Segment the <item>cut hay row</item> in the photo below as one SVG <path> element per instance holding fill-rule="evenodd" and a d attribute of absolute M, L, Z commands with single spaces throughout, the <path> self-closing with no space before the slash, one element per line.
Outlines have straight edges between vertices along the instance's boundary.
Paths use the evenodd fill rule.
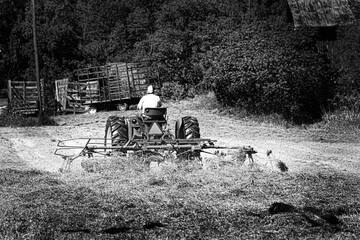
<path fill-rule="evenodd" d="M 356 175 L 348 177 L 335 172 L 326 174 L 308 174 L 282 173 L 278 171 L 261 171 L 247 164 L 226 165 L 219 169 L 202 169 L 199 164 L 192 162 L 171 164 L 160 174 L 148 171 L 148 166 L 136 161 L 100 158 L 82 163 L 86 165 L 97 164 L 98 168 L 89 173 L 85 172 L 81 174 L 71 172 L 61 175 L 50 175 L 37 171 L 22 171 L 3 170 L 1 176 L 9 176 L 10 171 L 12 177 L 0 178 L 1 199 L 9 199 L 1 204 L 0 219 L 0 238 L 5 239 L 24 237 L 31 239 L 39 239 L 45 236 L 49 239 L 70 239 L 87 238 L 106 239 L 112 235 L 123 239 L 138 238 L 156 239 L 189 237 L 206 239 L 226 236 L 230 238 L 280 238 L 284 239 L 295 238 L 341 239 L 359 236 L 359 201 L 358 188 L 360 181 Z M 283 203 L 291 208 L 280 207 L 277 211 L 271 210 L 275 203 Z M 328 215 L 336 217 L 339 221 L 334 223 L 321 218 Z"/>

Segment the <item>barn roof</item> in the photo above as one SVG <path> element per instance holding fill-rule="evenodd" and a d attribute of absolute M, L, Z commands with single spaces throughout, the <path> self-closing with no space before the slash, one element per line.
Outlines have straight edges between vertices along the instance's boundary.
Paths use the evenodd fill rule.
<path fill-rule="evenodd" d="M 360 6 L 360 0 L 288 0 L 289 6 L 291 10 L 293 16 L 294 22 L 295 27 L 309 26 L 314 27 L 324 27 L 346 25 L 352 24 L 356 19 L 356 6 Z"/>

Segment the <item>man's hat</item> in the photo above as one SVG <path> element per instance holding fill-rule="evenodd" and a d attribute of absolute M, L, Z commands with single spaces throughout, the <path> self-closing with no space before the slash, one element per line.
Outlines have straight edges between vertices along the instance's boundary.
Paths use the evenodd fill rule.
<path fill-rule="evenodd" d="M 147 92 L 149 94 L 153 93 L 153 88 L 151 84 L 149 87 L 148 85 Z"/>

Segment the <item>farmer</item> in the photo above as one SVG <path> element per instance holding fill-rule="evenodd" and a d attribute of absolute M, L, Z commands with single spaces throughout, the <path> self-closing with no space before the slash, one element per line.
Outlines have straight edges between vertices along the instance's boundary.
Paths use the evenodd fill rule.
<path fill-rule="evenodd" d="M 154 86 L 150 85 L 147 90 L 147 94 L 141 98 L 139 102 L 137 107 L 144 113 L 144 110 L 147 108 L 152 108 L 161 107 L 162 105 L 161 101 L 159 96 L 155 95 L 153 92 L 153 87 Z"/>

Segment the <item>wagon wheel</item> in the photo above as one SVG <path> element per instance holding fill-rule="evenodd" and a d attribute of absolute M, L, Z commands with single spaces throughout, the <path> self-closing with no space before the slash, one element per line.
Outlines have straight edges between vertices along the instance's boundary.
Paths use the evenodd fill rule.
<path fill-rule="evenodd" d="M 175 126 L 176 138 L 181 139 L 191 139 L 200 138 L 200 130 L 198 121 L 195 117 L 187 116 L 176 122 Z M 190 149 L 178 149 L 177 152 L 178 157 L 185 159 L 189 159 L 198 158 L 200 157 L 200 152 L 190 152 L 184 153 Z"/>
<path fill-rule="evenodd" d="M 110 116 L 107 121 L 105 129 L 105 141 L 104 143 L 105 147 L 108 146 L 122 146 L 127 143 L 128 139 L 128 127 L 124 117 L 112 116 Z"/>
<path fill-rule="evenodd" d="M 87 110 L 88 113 L 93 114 L 97 113 L 98 110 L 97 109 L 94 105 L 90 105 L 88 109 Z"/>
<path fill-rule="evenodd" d="M 129 107 L 128 103 L 122 103 L 117 105 L 117 109 L 120 111 L 125 111 L 129 109 Z"/>

